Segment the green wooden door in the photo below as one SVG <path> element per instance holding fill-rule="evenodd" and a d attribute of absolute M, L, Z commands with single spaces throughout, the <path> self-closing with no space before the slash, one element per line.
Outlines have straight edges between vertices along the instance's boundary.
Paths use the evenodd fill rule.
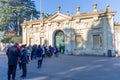
<path fill-rule="evenodd" d="M 57 31 L 55 35 L 55 39 L 54 37 L 55 41 L 54 39 L 55 43 L 54 41 L 55 46 L 57 46 L 60 52 L 63 53 L 64 53 L 65 44 L 64 41 L 64 33 L 61 31 Z"/>

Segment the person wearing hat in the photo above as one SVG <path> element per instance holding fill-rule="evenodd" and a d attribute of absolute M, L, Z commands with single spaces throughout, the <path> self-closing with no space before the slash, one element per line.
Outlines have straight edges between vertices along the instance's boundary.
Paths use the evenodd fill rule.
<path fill-rule="evenodd" d="M 27 62 L 27 53 L 26 44 L 22 45 L 21 46 L 21 58 L 20 58 L 22 69 L 22 73 L 21 77 L 24 78 L 26 77 L 27 73 L 27 64 L 26 66 Z"/>

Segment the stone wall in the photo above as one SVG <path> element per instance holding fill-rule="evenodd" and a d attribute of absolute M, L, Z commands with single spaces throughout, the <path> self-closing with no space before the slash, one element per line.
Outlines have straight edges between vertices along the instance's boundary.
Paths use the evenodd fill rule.
<path fill-rule="evenodd" d="M 46 46 L 50 45 L 54 46 L 55 44 L 54 45 L 55 39 L 54 41 L 55 34 L 57 31 L 61 31 L 64 33 L 65 43 L 65 49 L 64 54 L 84 55 L 98 55 L 107 56 L 109 55 L 114 56 L 115 54 L 115 48 L 116 46 L 115 37 L 114 33 L 115 34 L 114 17 L 115 12 L 107 8 L 106 11 L 98 11 L 94 10 L 93 12 L 80 13 L 79 14 L 77 10 L 77 14 L 67 15 L 61 14 L 60 11 L 59 11 L 52 16 L 46 19 L 35 20 L 31 21 L 24 21 L 23 25 L 22 23 L 23 29 L 23 43 L 32 44 L 30 45 L 37 44 L 41 44 L 41 45 L 45 44 Z"/>

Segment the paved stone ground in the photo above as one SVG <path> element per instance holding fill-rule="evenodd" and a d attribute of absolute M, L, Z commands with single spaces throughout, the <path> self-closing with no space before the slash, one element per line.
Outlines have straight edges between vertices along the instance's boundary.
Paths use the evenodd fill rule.
<path fill-rule="evenodd" d="M 41 69 L 37 69 L 37 64 L 36 60 L 31 61 L 27 66 L 28 70 L 27 78 L 24 79 L 20 78 L 21 74 L 21 69 L 20 71 L 17 67 L 17 72 L 16 76 L 17 80 L 120 80 L 120 58 L 112 57 L 106 57 L 88 56 L 75 56 L 65 55 L 61 55 L 57 58 L 53 56 L 52 58 L 47 58 L 43 60 L 43 64 Z M 0 57 L 0 80 L 7 80 L 7 59 L 5 55 L 3 54 L 1 54 Z"/>

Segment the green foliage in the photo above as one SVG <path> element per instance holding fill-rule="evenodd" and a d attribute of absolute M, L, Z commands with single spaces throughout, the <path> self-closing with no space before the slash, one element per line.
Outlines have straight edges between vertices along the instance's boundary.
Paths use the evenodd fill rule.
<path fill-rule="evenodd" d="M 9 43 L 11 39 L 12 38 L 7 37 L 3 37 L 1 40 L 1 42 L 5 43 Z"/>
<path fill-rule="evenodd" d="M 13 31 L 15 31 L 17 35 L 18 31 L 20 33 L 22 32 L 21 27 L 21 25 L 20 24 L 25 20 L 23 19 L 30 20 L 30 15 L 33 14 L 33 18 L 36 19 L 34 18 L 38 19 L 39 17 L 39 13 L 36 9 L 35 6 L 34 1 L 30 0 L 0 0 L 0 30 L 4 30 L 8 32 Z"/>
<path fill-rule="evenodd" d="M 44 18 L 50 18 L 48 17 L 52 16 L 52 14 L 48 14 L 48 13 L 44 15 Z"/>
<path fill-rule="evenodd" d="M 11 43 L 15 42 L 22 43 L 22 37 L 20 36 L 17 36 L 13 37 L 3 37 L 1 40 L 1 42 L 6 43 Z"/>
<path fill-rule="evenodd" d="M 11 38 L 11 42 L 15 42 L 22 43 L 22 37 L 21 37 L 15 36 L 17 37 L 13 37 Z"/>

